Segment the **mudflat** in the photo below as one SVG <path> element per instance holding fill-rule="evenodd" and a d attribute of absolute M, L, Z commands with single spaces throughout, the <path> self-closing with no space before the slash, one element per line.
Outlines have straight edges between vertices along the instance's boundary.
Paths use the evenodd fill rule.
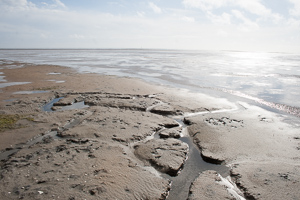
<path fill-rule="evenodd" d="M 275 114 L 245 103 L 231 103 L 224 99 L 217 99 L 204 94 L 197 94 L 179 89 L 153 85 L 137 79 L 86 73 L 80 74 L 69 68 L 47 65 L 35 65 L 24 63 L 2 61 L 0 67 L 1 76 L 0 115 L 1 124 L 0 131 L 0 154 L 1 162 L 0 189 L 1 199 L 188 199 L 297 199 L 300 195 L 300 158 L 299 154 L 300 144 L 300 132 L 298 128 L 285 123 Z M 177 177 L 184 176 L 185 165 L 192 149 L 179 137 L 190 137 L 199 149 L 199 156 L 207 162 L 228 166 L 228 177 L 222 177 L 218 171 L 206 170 L 196 174 L 187 190 L 173 187 Z"/>

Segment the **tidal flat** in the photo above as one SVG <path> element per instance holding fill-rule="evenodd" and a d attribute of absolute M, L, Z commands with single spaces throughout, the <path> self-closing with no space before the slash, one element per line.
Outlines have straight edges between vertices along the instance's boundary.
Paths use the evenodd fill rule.
<path fill-rule="evenodd" d="M 150 84 L 135 78 L 126 78 L 88 73 L 81 74 L 69 68 L 52 65 L 38 65 L 17 62 L 12 65 L 21 67 L 11 68 L 2 60 L 0 72 L 8 83 L 28 83 L 18 85 L 12 84 L 1 88 L 0 104 L 1 120 L 9 119 L 9 125 L 1 129 L 0 136 L 1 165 L 0 174 L 0 193 L 2 199 L 219 199 L 297 199 L 300 195 L 300 158 L 299 154 L 300 144 L 300 135 L 299 128 L 283 122 L 277 114 L 243 102 L 233 102 L 199 93 L 193 93 L 186 90 Z M 47 92 L 20 93 L 20 91 L 37 91 L 41 88 L 48 88 Z"/>

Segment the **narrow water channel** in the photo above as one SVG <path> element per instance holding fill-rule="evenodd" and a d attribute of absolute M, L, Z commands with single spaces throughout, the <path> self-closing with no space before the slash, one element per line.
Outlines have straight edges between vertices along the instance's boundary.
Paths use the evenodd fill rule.
<path fill-rule="evenodd" d="M 181 119 L 176 120 L 183 128 L 183 137 L 178 139 L 186 143 L 189 145 L 189 150 L 186 161 L 182 170 L 178 175 L 174 177 L 164 174 L 162 176 L 172 181 L 171 188 L 169 193 L 168 200 L 184 200 L 188 198 L 189 193 L 189 189 L 193 181 L 198 177 L 201 172 L 208 170 L 214 170 L 218 172 L 221 176 L 225 177 L 229 175 L 229 168 L 224 165 L 218 165 L 205 162 L 201 157 L 201 153 L 199 149 L 193 142 L 187 131 L 188 131 L 186 126 Z"/>
<path fill-rule="evenodd" d="M 225 177 L 229 175 L 229 168 L 223 165 L 219 165 L 207 163 L 202 159 L 200 150 L 193 142 L 191 137 L 189 136 L 188 131 L 186 126 L 183 122 L 183 117 L 179 118 L 173 118 L 178 122 L 182 128 L 182 137 L 178 139 L 188 144 L 189 148 L 187 159 L 185 163 L 183 168 L 178 175 L 173 177 L 166 174 L 162 174 L 163 177 L 168 179 L 172 181 L 171 188 L 169 193 L 168 200 L 180 200 L 187 199 L 189 194 L 189 189 L 194 180 L 198 177 L 201 172 L 208 170 L 214 170 L 218 172 L 221 176 Z M 43 138 L 51 136 L 52 137 L 56 137 L 56 131 L 52 131 L 45 135 L 34 139 L 26 143 L 27 144 L 20 145 L 8 151 L 0 153 L 0 160 L 4 160 L 21 149 L 22 148 L 27 147 L 43 140 Z M 54 103 L 58 102 L 62 98 L 56 98 L 44 106 L 42 110 L 50 112 L 54 110 L 51 109 Z M 74 105 L 69 106 L 65 106 L 62 110 L 76 109 L 87 107 L 83 102 L 79 102 Z M 65 128 L 70 128 L 67 126 L 73 126 L 73 123 L 77 124 L 79 122 L 75 121 L 69 123 Z M 158 133 L 153 137 L 159 138 Z"/>

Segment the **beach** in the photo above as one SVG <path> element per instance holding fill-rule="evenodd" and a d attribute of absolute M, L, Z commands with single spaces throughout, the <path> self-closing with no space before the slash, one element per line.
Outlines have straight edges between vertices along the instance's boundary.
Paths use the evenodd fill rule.
<path fill-rule="evenodd" d="M 298 199 L 300 195 L 300 158 L 299 154 L 300 144 L 300 128 L 284 122 L 277 114 L 244 102 L 234 102 L 200 93 L 194 93 L 183 89 L 151 84 L 136 78 L 102 75 L 95 73 L 79 73 L 74 69 L 60 66 L 23 63 L 2 60 L 0 73 L 5 81 L 0 82 L 1 91 L 0 102 L 1 127 L 0 156 L 1 160 L 0 191 L 2 199 L 186 199 Z M 201 158 L 206 167 L 190 170 L 188 163 Z M 192 155 L 200 155 L 195 160 Z"/>

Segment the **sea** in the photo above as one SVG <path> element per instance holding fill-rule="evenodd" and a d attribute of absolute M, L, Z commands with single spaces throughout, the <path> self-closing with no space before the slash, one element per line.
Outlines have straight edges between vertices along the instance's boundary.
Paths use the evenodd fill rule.
<path fill-rule="evenodd" d="M 208 94 L 215 97 L 226 98 L 231 101 L 242 101 L 262 107 L 266 109 L 291 118 L 295 121 L 299 121 L 300 113 L 300 54 L 283 53 L 275 52 L 270 53 L 262 52 L 226 51 L 207 51 L 147 49 L 8 49 L 1 49 L 0 54 L 0 60 L 17 61 L 36 64 L 59 65 L 76 69 L 79 73 L 95 73 L 125 77 L 132 77 L 139 78 L 151 83 L 189 90 L 192 92 L 199 92 Z"/>

